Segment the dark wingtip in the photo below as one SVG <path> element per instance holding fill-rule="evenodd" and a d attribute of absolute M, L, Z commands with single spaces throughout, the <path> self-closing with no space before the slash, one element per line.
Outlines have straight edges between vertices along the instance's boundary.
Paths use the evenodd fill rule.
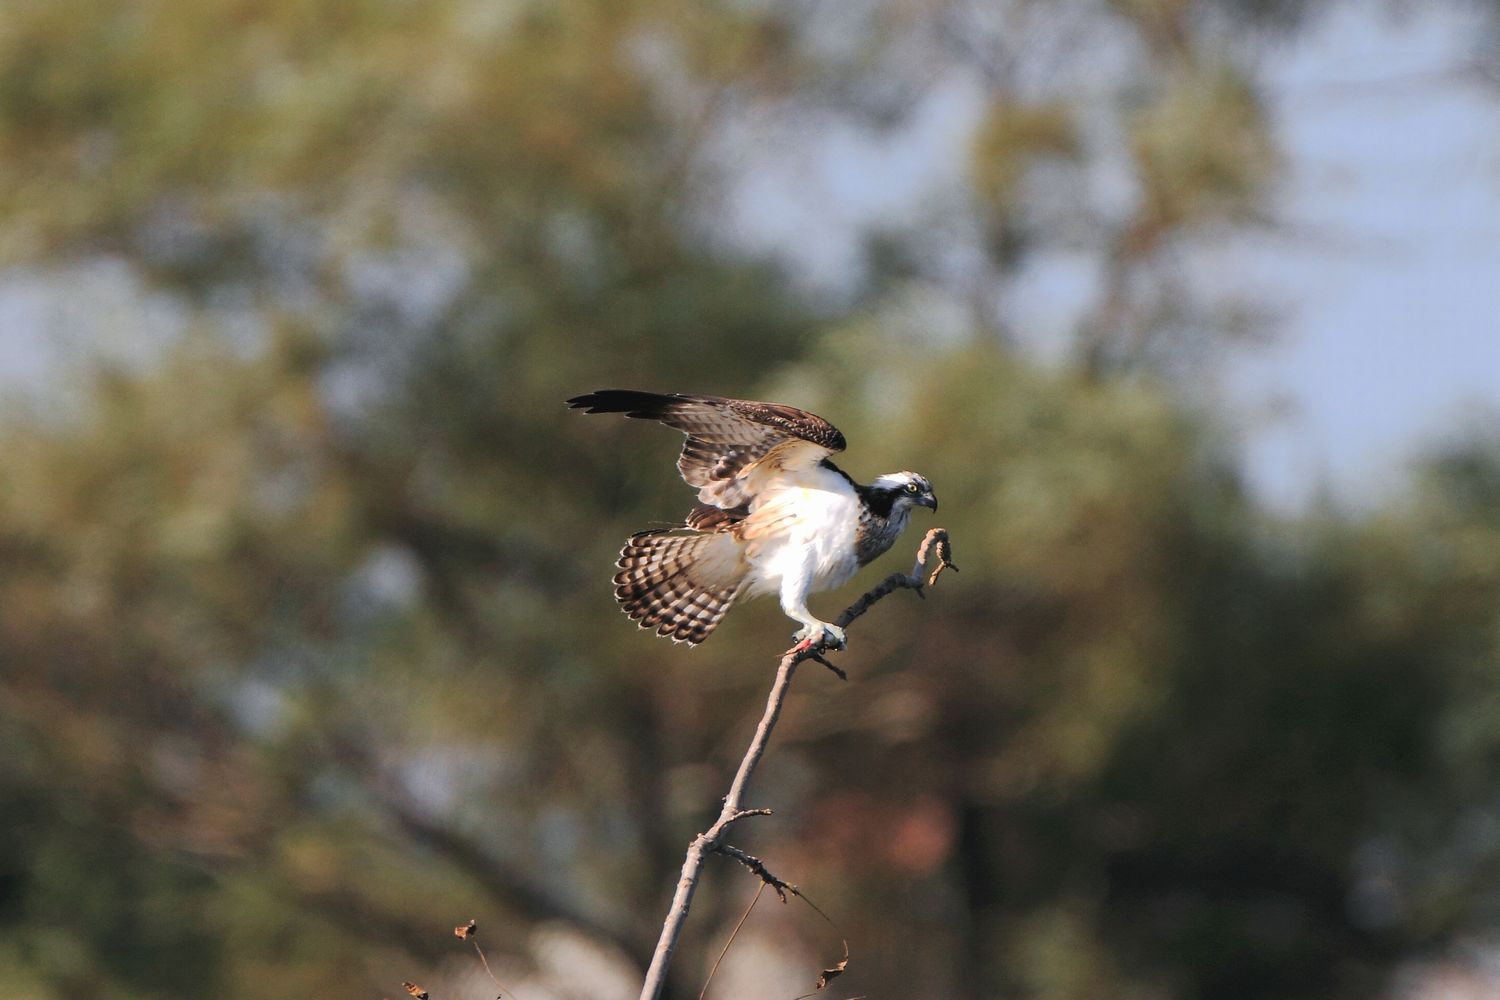
<path fill-rule="evenodd" d="M 577 395 L 566 400 L 566 404 L 569 408 L 578 409 L 590 408 L 596 405 L 597 399 L 600 393 L 598 392 Z M 594 412 L 592 409 L 588 409 L 589 412 Z"/>
<path fill-rule="evenodd" d="M 565 401 L 570 408 L 581 409 L 588 413 L 624 413 L 628 416 L 654 419 L 659 413 L 661 406 L 672 401 L 672 396 L 642 391 L 622 389 L 602 389 L 594 392 L 576 396 Z"/>

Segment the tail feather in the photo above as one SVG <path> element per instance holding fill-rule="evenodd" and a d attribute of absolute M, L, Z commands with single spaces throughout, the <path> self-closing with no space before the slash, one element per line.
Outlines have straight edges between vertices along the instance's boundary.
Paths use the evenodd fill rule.
<path fill-rule="evenodd" d="M 649 531 L 632 537 L 623 548 L 617 565 L 621 571 L 614 577 L 615 597 L 629 617 L 638 622 L 641 628 L 654 628 L 657 634 L 694 645 L 700 643 L 718 626 L 740 592 L 744 574 L 736 541 L 725 533 L 680 535 Z"/>

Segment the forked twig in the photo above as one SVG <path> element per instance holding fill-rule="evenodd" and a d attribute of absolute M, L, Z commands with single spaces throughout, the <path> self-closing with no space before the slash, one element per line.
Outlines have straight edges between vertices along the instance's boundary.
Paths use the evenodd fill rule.
<path fill-rule="evenodd" d="M 667 972 L 700 878 L 705 857 L 711 852 L 725 853 L 746 863 L 732 848 L 726 851 L 721 844 L 726 832 L 738 819 L 765 811 L 745 809 L 742 805 L 745 790 L 764 753 L 779 716 L 796 669 L 805 660 L 816 659 L 843 676 L 823 655 L 828 649 L 823 639 L 798 645 L 783 653 L 761 720 L 724 799 L 720 815 L 710 828 L 694 838 L 688 849 L 675 894 L 643 985 L 639 1000 L 658 1000 L 665 986 Z M 935 584 L 944 569 L 958 570 L 952 562 L 951 546 L 946 529 L 932 528 L 924 537 L 911 574 L 894 573 L 851 605 L 834 622 L 842 629 L 867 612 L 875 603 L 898 589 L 914 589 L 922 596 L 925 587 Z M 762 864 L 756 872 L 769 884 L 774 884 Z M 935 555 L 939 563 L 927 574 L 928 559 Z M 781 882 L 780 888 L 795 889 Z"/>

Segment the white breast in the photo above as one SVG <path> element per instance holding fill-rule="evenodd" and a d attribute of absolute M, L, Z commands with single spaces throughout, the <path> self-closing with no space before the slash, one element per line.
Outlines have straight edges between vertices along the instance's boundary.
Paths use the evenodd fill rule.
<path fill-rule="evenodd" d="M 859 567 L 855 551 L 855 537 L 859 519 L 859 500 L 851 485 L 839 474 L 820 467 L 784 476 L 763 492 L 742 529 L 747 544 L 746 557 L 752 568 L 748 586 L 751 594 L 778 592 L 787 576 L 807 579 L 809 593 L 834 588 L 848 581 Z"/>

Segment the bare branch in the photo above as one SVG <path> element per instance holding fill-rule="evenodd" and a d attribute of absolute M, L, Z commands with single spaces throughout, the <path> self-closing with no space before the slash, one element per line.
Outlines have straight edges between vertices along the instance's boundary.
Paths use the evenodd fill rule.
<path fill-rule="evenodd" d="M 817 641 L 801 643 L 783 653 L 761 720 L 723 802 L 719 817 L 707 831 L 698 835 L 689 846 L 674 897 L 640 994 L 641 1000 L 657 1000 L 665 987 L 667 972 L 694 896 L 706 855 L 711 852 L 723 853 L 744 863 L 780 892 L 790 886 L 771 875 L 756 858 L 721 843 L 732 823 L 747 815 L 768 814 L 769 810 L 743 808 L 744 793 L 762 757 L 778 719 L 796 669 L 805 660 L 814 659 L 843 674 L 821 655 L 829 650 L 821 638 Z M 943 569 L 958 570 L 951 560 L 951 546 L 946 529 L 933 528 L 925 535 L 911 574 L 895 573 L 853 603 L 835 621 L 842 629 L 865 613 L 878 601 L 898 589 L 912 589 L 921 594 L 926 586 L 934 584 Z M 935 555 L 939 563 L 924 579 L 929 558 Z"/>
<path fill-rule="evenodd" d="M 713 851 L 738 861 L 755 874 L 766 884 L 774 889 L 783 904 L 787 902 L 787 891 L 797 892 L 796 888 L 773 874 L 760 859 L 728 844 L 721 843 L 714 846 Z"/>
<path fill-rule="evenodd" d="M 873 604 L 898 589 L 912 589 L 925 598 L 925 587 L 935 585 L 940 574 L 948 568 L 957 573 L 958 567 L 951 562 L 952 550 L 946 529 L 934 528 L 927 533 L 920 548 L 912 572 L 908 574 L 894 573 L 864 595 L 841 614 L 835 623 L 842 628 L 867 612 Z M 928 560 L 934 553 L 938 559 L 938 564 L 924 580 Z M 821 646 L 813 646 L 812 650 L 820 650 Z M 804 658 L 812 658 L 804 653 Z"/>

